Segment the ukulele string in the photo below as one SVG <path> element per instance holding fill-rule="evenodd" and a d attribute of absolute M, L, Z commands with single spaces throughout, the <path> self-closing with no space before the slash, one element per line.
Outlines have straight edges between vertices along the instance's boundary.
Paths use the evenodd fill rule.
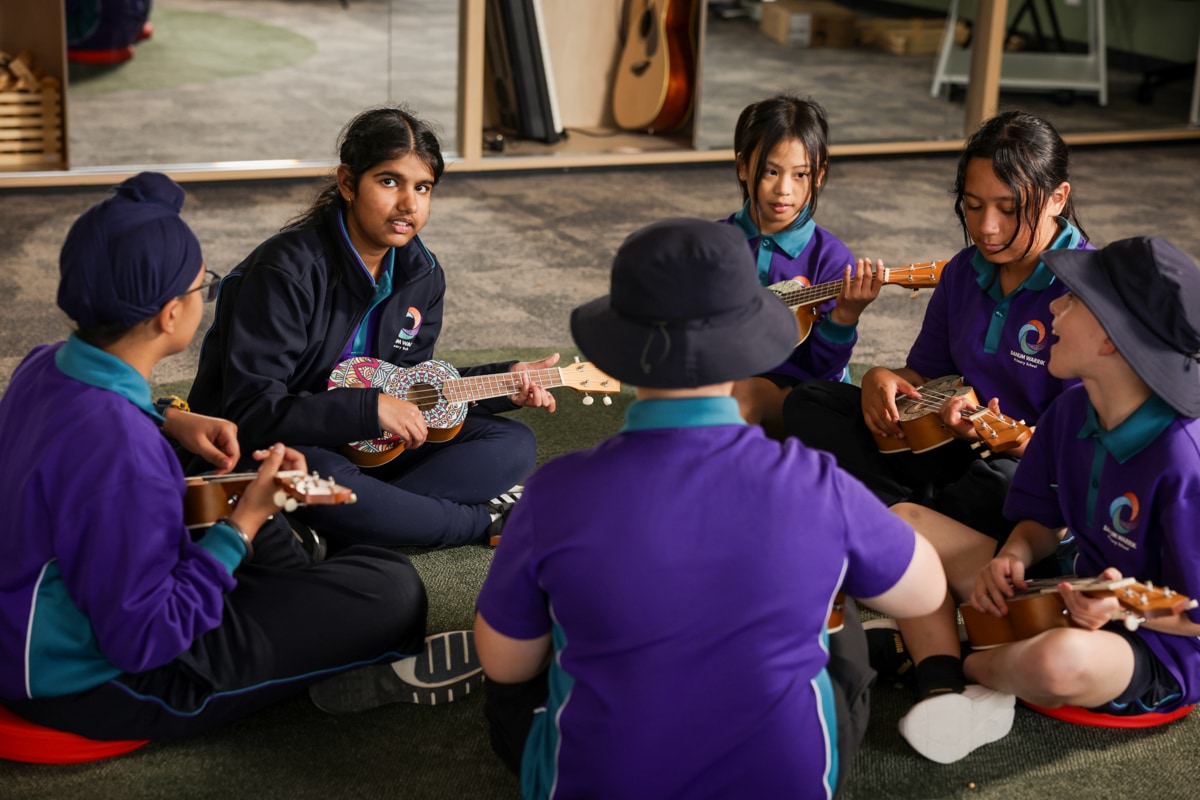
<path fill-rule="evenodd" d="M 494 390 L 498 393 L 494 396 L 515 393 L 520 390 L 520 375 L 524 372 L 528 374 L 532 382 L 551 388 L 566 385 L 565 381 L 556 383 L 553 381 L 561 374 L 561 368 L 547 368 L 547 369 L 505 373 L 496 373 L 448 380 L 466 381 L 488 390 Z M 418 404 L 427 402 L 434 403 L 443 397 L 443 392 L 439 387 L 408 392 L 402 399 Z M 608 379 L 603 373 L 595 369 L 574 370 L 571 374 L 588 373 Z"/>
<path fill-rule="evenodd" d="M 836 285 L 839 294 L 842 280 L 838 280 L 779 293 L 777 296 L 788 305 L 805 305 L 827 299 L 832 299 L 836 294 L 831 297 L 825 297 Z M 892 275 L 928 271 L 932 266 L 934 262 L 925 263 L 916 263 L 894 268 L 887 268 L 889 277 L 887 283 L 901 283 L 892 279 Z"/>

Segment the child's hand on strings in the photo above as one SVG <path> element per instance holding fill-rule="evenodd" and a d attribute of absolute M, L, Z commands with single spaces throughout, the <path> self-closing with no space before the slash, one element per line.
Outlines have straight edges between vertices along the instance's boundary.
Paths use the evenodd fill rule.
<path fill-rule="evenodd" d="M 1091 630 L 1097 630 L 1110 622 L 1121 610 L 1121 605 L 1115 596 L 1097 597 L 1090 597 L 1074 588 L 1069 582 L 1059 583 L 1057 587 L 1072 621 L 1078 626 Z M 1117 569 L 1110 567 L 1102 572 L 1099 577 L 1106 580 L 1120 580 L 1123 576 Z"/>
<path fill-rule="evenodd" d="M 898 425 L 899 415 L 895 400 L 898 392 L 915 399 L 920 399 L 921 395 L 911 383 L 895 372 L 884 367 L 874 367 L 863 376 L 861 396 L 864 420 L 871 432 L 885 438 L 904 438 L 904 434 Z"/>
<path fill-rule="evenodd" d="M 384 432 L 394 435 L 402 440 L 406 449 L 414 449 L 420 447 L 426 440 L 428 433 L 427 424 L 418 406 L 413 403 L 380 392 L 378 403 L 378 418 L 380 426 Z"/>
<path fill-rule="evenodd" d="M 559 361 L 560 357 L 559 353 L 554 353 L 547 358 L 532 362 L 519 362 L 512 365 L 509 372 L 520 373 L 520 386 L 518 392 L 508 398 L 516 405 L 522 407 L 544 407 L 552 414 L 556 409 L 556 402 L 554 396 L 544 387 L 539 384 L 529 373 L 551 368 Z"/>
<path fill-rule="evenodd" d="M 844 271 L 841 293 L 837 297 L 835 306 L 830 313 L 830 318 L 836 323 L 847 326 L 856 324 L 863 311 L 874 300 L 878 297 L 881 288 L 884 271 L 883 262 L 879 259 L 873 267 L 870 259 L 858 259 L 857 272 L 852 275 L 852 265 L 847 264 Z"/>
<path fill-rule="evenodd" d="M 252 456 L 261 463 L 257 476 L 248 486 L 234 509 L 229 516 L 242 530 L 252 540 L 266 520 L 280 510 L 276 500 L 279 494 L 274 479 L 281 469 L 295 469 L 307 472 L 306 460 L 302 454 L 277 442 L 269 448 L 255 451 Z"/>
<path fill-rule="evenodd" d="M 1004 616 L 1009 612 L 1005 600 L 1015 595 L 1014 587 L 1022 589 L 1028 586 L 1024 579 L 1026 564 L 1014 555 L 1002 551 L 979 572 L 970 600 L 973 607 L 977 610 L 997 616 Z"/>
<path fill-rule="evenodd" d="M 957 395 L 947 399 L 940 409 L 940 415 L 943 422 L 957 438 L 973 441 L 980 438 L 978 432 L 968 416 L 979 409 L 964 395 Z M 998 398 L 992 398 L 988 404 L 988 409 L 997 417 L 1001 415 Z"/>
<path fill-rule="evenodd" d="M 224 419 L 168 408 L 164 414 L 163 433 L 176 441 L 187 451 L 199 456 L 215 466 L 217 475 L 225 474 L 232 470 L 240 458 L 240 449 L 237 437 L 237 427 L 235 423 Z"/>

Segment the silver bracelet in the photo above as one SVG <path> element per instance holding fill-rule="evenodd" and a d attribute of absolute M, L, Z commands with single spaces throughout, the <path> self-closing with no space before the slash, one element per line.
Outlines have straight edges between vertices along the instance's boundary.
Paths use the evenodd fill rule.
<path fill-rule="evenodd" d="M 233 520 L 229 516 L 224 516 L 217 519 L 214 524 L 223 524 L 231 528 L 242 542 L 245 548 L 246 552 L 243 563 L 252 559 L 254 555 L 254 550 L 251 539 L 241 527 Z"/>

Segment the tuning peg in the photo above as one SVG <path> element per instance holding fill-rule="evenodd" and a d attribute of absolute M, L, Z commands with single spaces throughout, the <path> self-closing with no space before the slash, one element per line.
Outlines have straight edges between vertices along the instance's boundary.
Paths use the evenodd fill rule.
<path fill-rule="evenodd" d="M 584 398 L 581 403 L 585 406 L 591 406 L 594 402 L 594 398 L 589 394 L 585 394 Z"/>
<path fill-rule="evenodd" d="M 288 495 L 282 490 L 277 490 L 273 496 L 273 501 L 276 507 L 284 507 L 288 499 Z"/>
<path fill-rule="evenodd" d="M 580 358 L 579 356 L 575 356 L 574 359 L 574 363 L 580 363 Z"/>
<path fill-rule="evenodd" d="M 1131 632 L 1136 631 L 1144 619 L 1131 614 L 1126 614 L 1123 621 L 1124 627 Z"/>
<path fill-rule="evenodd" d="M 611 396 L 604 396 L 602 401 L 605 406 L 612 406 L 612 401 Z"/>

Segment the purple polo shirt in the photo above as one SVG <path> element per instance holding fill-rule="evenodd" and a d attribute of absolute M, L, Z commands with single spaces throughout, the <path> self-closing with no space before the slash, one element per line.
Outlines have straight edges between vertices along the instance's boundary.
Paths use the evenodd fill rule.
<path fill-rule="evenodd" d="M 1045 413 L 1013 479 L 1005 505 L 1005 515 L 1014 520 L 1030 519 L 1052 528 L 1067 526 L 1078 541 L 1077 575 L 1095 576 L 1111 565 L 1125 576 L 1161 585 L 1200 599 L 1200 439 L 1200 420 L 1182 418 L 1155 395 L 1112 431 L 1102 429 L 1083 386 L 1075 386 L 1064 392 Z M 1154 710 L 1165 711 L 1200 701 L 1200 638 L 1157 633 L 1144 627 L 1137 632 L 1177 679 L 1184 693 Z M 1193 622 L 1200 622 L 1200 608 L 1186 612 Z"/>
<path fill-rule="evenodd" d="M 959 252 L 946 266 L 928 304 L 921 329 L 908 355 L 907 366 L 929 379 L 954 374 L 963 376 L 966 384 L 974 387 L 981 404 L 997 396 L 1003 413 L 1035 425 L 1050 403 L 1073 381 L 1065 383 L 1048 373 L 1048 347 L 1052 343 L 1050 303 L 1069 290 L 1041 261 L 1026 280 L 1006 297 L 1000 294 L 997 268 L 984 259 L 973 245 Z M 1094 249 L 1071 224 L 1060 218 L 1061 232 L 1050 249 Z"/>
<path fill-rule="evenodd" d="M 834 594 L 841 587 L 854 596 L 872 597 L 892 588 L 911 562 L 915 534 L 825 454 L 807 449 L 794 438 L 781 445 L 739 419 L 736 402 L 728 398 L 638 401 L 629 408 L 625 430 L 594 448 L 560 457 L 535 473 L 509 520 L 478 602 L 478 611 L 499 633 L 522 640 L 553 634 L 547 711 L 536 714 L 521 766 L 523 797 L 579 797 L 829 797 L 837 777 L 836 718 L 828 676 L 824 627 Z"/>
<path fill-rule="evenodd" d="M 841 280 L 846 265 L 855 263 L 852 253 L 839 239 L 810 220 L 775 234 L 761 235 L 751 217 L 747 205 L 723 221 L 741 230 L 755 259 L 760 283 L 766 286 L 800 277 L 808 279 L 812 285 Z M 842 381 L 857 338 L 856 326 L 839 325 L 827 316 L 836 303 L 832 299 L 818 307 L 825 316 L 813 328 L 809 336 L 786 361 L 771 371 L 800 381 L 814 379 Z"/>
<path fill-rule="evenodd" d="M 0 503 L 0 673 L 0 699 L 59 696 L 88 690 L 122 673 L 141 672 L 171 662 L 222 620 L 224 595 L 236 585 L 231 573 L 246 552 L 233 530 L 217 524 L 195 543 L 183 523 L 184 480 L 178 459 L 158 428 L 145 379 L 126 363 L 71 336 L 67 342 L 36 347 L 18 367 L 0 404 L 0 485 L 6 486 L 4 503 Z"/>

